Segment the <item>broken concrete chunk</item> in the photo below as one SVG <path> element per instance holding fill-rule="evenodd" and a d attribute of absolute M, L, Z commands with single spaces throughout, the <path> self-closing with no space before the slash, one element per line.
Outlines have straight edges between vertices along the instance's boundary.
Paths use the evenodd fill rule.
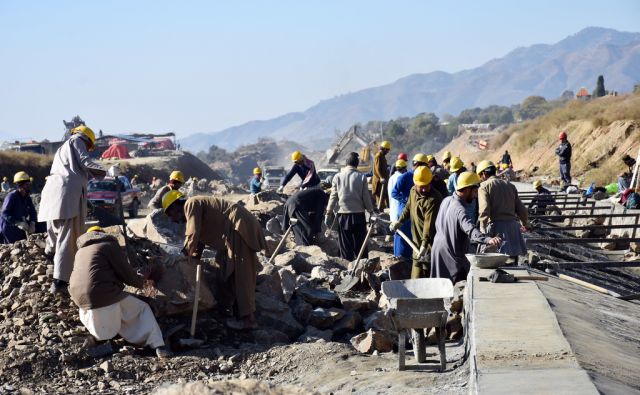
<path fill-rule="evenodd" d="M 259 311 L 267 311 L 276 313 L 288 311 L 290 307 L 285 303 L 275 298 L 270 295 L 267 295 L 261 292 L 257 292 L 255 297 L 256 305 L 256 309 Z"/>
<path fill-rule="evenodd" d="M 292 313 L 296 320 L 301 323 L 306 325 L 310 315 L 313 308 L 310 304 L 306 302 L 299 296 L 294 296 L 290 304 Z"/>
<path fill-rule="evenodd" d="M 382 311 L 377 311 L 365 318 L 364 323 L 365 329 L 372 329 L 393 332 L 395 331 L 395 327 L 389 315 Z"/>
<path fill-rule="evenodd" d="M 375 305 L 372 301 L 365 299 L 357 299 L 355 298 L 339 297 L 344 310 L 353 311 L 364 312 L 369 310 L 375 307 Z"/>
<path fill-rule="evenodd" d="M 337 294 L 331 291 L 324 289 L 319 289 L 308 287 L 301 287 L 296 290 L 296 294 L 300 295 L 303 299 L 315 307 L 336 307 L 340 305 L 340 300 Z"/>
<path fill-rule="evenodd" d="M 279 300 L 284 301 L 284 297 L 281 278 L 278 270 L 279 267 L 265 263 L 261 272 L 258 274 L 256 282 L 256 290 L 268 295 Z"/>
<path fill-rule="evenodd" d="M 336 336 L 340 336 L 346 333 L 352 333 L 357 332 L 361 329 L 363 321 L 361 315 L 357 312 L 350 311 L 345 313 L 345 314 L 339 321 L 335 323 L 332 329 Z"/>
<path fill-rule="evenodd" d="M 280 269 L 279 272 L 284 301 L 288 303 L 291 299 L 295 291 L 296 287 L 296 278 L 295 273 L 291 270 L 286 267 Z"/>
<path fill-rule="evenodd" d="M 291 339 L 295 339 L 304 331 L 304 327 L 295 319 L 289 310 L 279 313 L 267 311 L 259 312 L 257 319 L 260 326 L 277 330 L 287 335 Z"/>
<path fill-rule="evenodd" d="M 325 308 L 318 307 L 312 311 L 309 317 L 308 323 L 320 329 L 328 329 L 344 316 L 344 311 L 340 309 L 334 308 L 325 309 Z"/>
<path fill-rule="evenodd" d="M 393 347 L 395 343 L 395 336 L 392 335 L 383 331 L 377 331 L 370 328 L 368 331 L 355 336 L 351 339 L 351 343 L 356 350 L 362 353 L 373 353 L 374 351 L 381 352 L 388 352 L 393 351 Z"/>

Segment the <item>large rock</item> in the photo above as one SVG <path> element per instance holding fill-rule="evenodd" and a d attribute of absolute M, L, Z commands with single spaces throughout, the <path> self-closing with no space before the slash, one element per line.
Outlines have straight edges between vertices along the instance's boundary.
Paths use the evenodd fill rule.
<path fill-rule="evenodd" d="M 310 304 L 315 307 L 338 307 L 340 304 L 340 300 L 337 294 L 329 290 L 316 288 L 305 286 L 306 287 L 301 287 L 296 290 L 296 294 L 301 296 L 304 300 Z"/>
<path fill-rule="evenodd" d="M 344 316 L 344 311 L 340 309 L 335 308 L 331 308 L 327 309 L 319 307 L 312 311 L 309 317 L 308 324 L 320 329 L 327 329 L 331 327 L 339 320 Z"/>
<path fill-rule="evenodd" d="M 395 337 L 388 333 L 383 331 L 377 331 L 370 328 L 368 331 L 355 336 L 351 339 L 351 343 L 356 350 L 362 353 L 373 353 L 374 351 L 383 352 L 388 352 L 393 351 L 393 347 L 396 341 Z"/>
<path fill-rule="evenodd" d="M 287 267 L 282 267 L 278 272 L 280 276 L 283 295 L 284 300 L 288 303 L 291 299 L 295 291 L 296 287 L 296 277 L 295 273 L 291 268 Z"/>
<path fill-rule="evenodd" d="M 345 313 L 343 317 L 335 323 L 332 329 L 336 337 L 343 335 L 347 333 L 352 333 L 357 332 L 361 329 L 363 320 L 360 314 L 356 312 L 351 311 Z"/>
<path fill-rule="evenodd" d="M 256 284 L 256 290 L 271 296 L 279 300 L 285 301 L 284 296 L 281 277 L 280 278 L 279 267 L 269 264 L 265 264 L 261 272 L 258 274 Z"/>
<path fill-rule="evenodd" d="M 343 309 L 348 311 L 352 311 L 365 312 L 372 309 L 376 307 L 376 304 L 372 301 L 367 299 L 353 298 L 349 298 L 340 296 L 340 299 Z"/>
<path fill-rule="evenodd" d="M 286 311 L 282 312 L 261 311 L 257 317 L 258 322 L 261 327 L 267 327 L 281 332 L 287 335 L 292 340 L 298 337 L 304 331 L 304 327 L 296 320 L 288 309 Z"/>
<path fill-rule="evenodd" d="M 259 312 L 262 311 L 266 311 L 276 313 L 283 313 L 289 310 L 289 305 L 267 294 L 261 292 L 257 292 L 255 300 L 256 300 L 256 308 Z"/>
<path fill-rule="evenodd" d="M 290 303 L 291 311 L 296 320 L 304 325 L 306 325 L 308 321 L 310 315 L 313 309 L 312 305 L 308 303 L 302 298 L 299 296 L 294 296 Z"/>
<path fill-rule="evenodd" d="M 377 311 L 365 318 L 364 325 L 366 330 L 372 329 L 380 331 L 384 331 L 395 332 L 395 327 L 390 316 L 386 313 L 382 311 Z"/>
<path fill-rule="evenodd" d="M 274 265 L 281 267 L 291 267 L 298 274 L 304 273 L 307 268 L 313 268 L 306 261 L 303 255 L 295 251 L 287 251 L 278 255 L 274 260 Z"/>

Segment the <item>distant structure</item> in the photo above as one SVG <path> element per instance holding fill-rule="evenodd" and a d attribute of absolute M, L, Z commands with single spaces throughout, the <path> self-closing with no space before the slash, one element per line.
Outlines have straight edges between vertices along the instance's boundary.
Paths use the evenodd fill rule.
<path fill-rule="evenodd" d="M 477 123 L 475 122 L 471 124 L 460 124 L 458 127 L 458 131 L 459 135 L 466 134 L 467 136 L 467 141 L 469 145 L 480 150 L 485 150 L 489 147 L 489 143 L 503 128 L 496 128 L 496 124 L 486 123 Z"/>
<path fill-rule="evenodd" d="M 582 87 L 578 92 L 576 95 L 576 99 L 580 100 L 584 100 L 586 101 L 591 99 L 593 97 L 585 87 Z"/>
<path fill-rule="evenodd" d="M 75 115 L 70 122 L 63 120 L 63 124 L 65 125 L 65 132 L 63 137 L 63 141 L 67 140 L 70 136 L 71 134 L 71 130 L 79 126 L 84 125 L 86 126 L 86 124 L 79 115 Z"/>

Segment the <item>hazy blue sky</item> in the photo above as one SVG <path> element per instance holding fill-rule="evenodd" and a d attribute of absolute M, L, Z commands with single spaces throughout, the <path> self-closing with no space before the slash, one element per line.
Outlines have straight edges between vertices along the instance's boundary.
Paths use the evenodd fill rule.
<path fill-rule="evenodd" d="M 476 67 L 517 47 L 540 43 L 554 43 L 588 26 L 608 27 L 626 31 L 640 31 L 640 1 L 520 1 L 225 1 L 46 1 L 0 0 L 0 138 L 60 138 L 63 127 L 61 120 L 80 114 L 91 127 L 113 133 L 132 131 L 174 131 L 183 136 L 191 133 L 215 131 L 251 120 L 270 118 L 287 112 L 304 110 L 323 99 L 393 81 L 409 74 L 442 70 L 450 72 Z"/>

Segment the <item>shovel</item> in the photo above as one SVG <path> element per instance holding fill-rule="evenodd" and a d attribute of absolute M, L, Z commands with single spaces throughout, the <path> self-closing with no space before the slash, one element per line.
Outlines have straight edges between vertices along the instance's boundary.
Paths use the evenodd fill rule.
<path fill-rule="evenodd" d="M 286 240 L 293 227 L 297 224 L 298 220 L 294 218 L 290 218 L 290 226 L 288 227 L 281 240 L 275 249 L 271 257 L 267 263 L 272 264 L 273 261 L 277 255 L 280 249 Z"/>
<path fill-rule="evenodd" d="M 198 308 L 200 296 L 200 291 L 202 272 L 202 266 L 199 259 L 198 261 L 196 271 L 196 280 L 194 294 L 193 307 L 190 330 L 190 338 L 186 339 L 179 339 L 180 346 L 187 347 L 198 347 L 203 344 L 203 340 L 198 339 L 194 339 L 196 326 Z M 188 261 L 191 267 L 192 260 L 191 256 L 189 256 Z"/>
<path fill-rule="evenodd" d="M 356 274 L 360 266 L 360 261 L 365 250 L 369 239 L 375 224 L 379 218 L 372 216 L 370 218 L 370 222 L 368 230 L 358 255 L 353 265 L 352 269 L 342 280 L 334 289 L 337 292 L 343 293 L 348 291 L 352 289 L 360 280 L 360 276 L 357 276 Z"/>

